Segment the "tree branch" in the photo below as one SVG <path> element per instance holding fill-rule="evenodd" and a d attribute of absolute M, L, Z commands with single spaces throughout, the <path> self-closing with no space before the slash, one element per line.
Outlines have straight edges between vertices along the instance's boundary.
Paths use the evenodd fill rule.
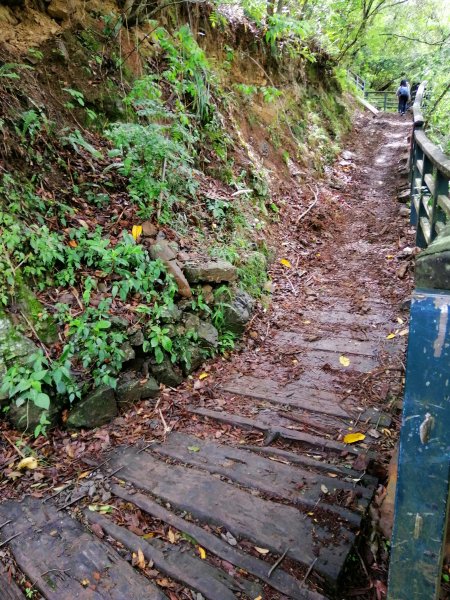
<path fill-rule="evenodd" d="M 428 42 L 428 41 L 410 37 L 403 35 L 392 33 L 382 33 L 381 36 L 394 37 L 405 39 L 416 42 L 432 46 L 440 46 L 446 42 L 450 37 L 450 35 L 445 37 L 445 38 L 438 42 Z"/>

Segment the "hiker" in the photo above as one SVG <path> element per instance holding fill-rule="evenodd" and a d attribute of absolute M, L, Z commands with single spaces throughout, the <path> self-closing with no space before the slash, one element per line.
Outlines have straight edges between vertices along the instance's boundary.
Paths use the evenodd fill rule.
<path fill-rule="evenodd" d="M 398 100 L 398 114 L 405 115 L 407 104 L 409 100 L 410 96 L 410 89 L 408 84 L 406 80 L 402 79 L 399 87 L 396 93 Z"/>

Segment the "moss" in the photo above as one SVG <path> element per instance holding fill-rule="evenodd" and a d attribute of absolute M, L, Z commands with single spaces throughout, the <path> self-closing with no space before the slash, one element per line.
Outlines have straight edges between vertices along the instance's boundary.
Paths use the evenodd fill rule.
<path fill-rule="evenodd" d="M 52 316 L 47 312 L 42 304 L 19 276 L 16 282 L 16 300 L 20 310 L 32 324 L 41 341 L 46 344 L 52 344 L 58 340 L 58 328 Z"/>

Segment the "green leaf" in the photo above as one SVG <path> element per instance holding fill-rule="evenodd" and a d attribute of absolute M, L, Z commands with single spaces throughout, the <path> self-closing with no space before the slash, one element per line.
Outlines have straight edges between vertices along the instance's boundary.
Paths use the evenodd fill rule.
<path fill-rule="evenodd" d="M 161 364 L 162 363 L 164 359 L 164 355 L 160 347 L 156 347 L 155 350 L 155 357 L 157 364 Z"/>
<path fill-rule="evenodd" d="M 200 451 L 200 447 L 196 446 L 189 446 L 188 449 L 189 451 L 194 452 L 198 452 Z"/>
<path fill-rule="evenodd" d="M 43 393 L 38 393 L 34 398 L 33 396 L 33 401 L 36 406 L 45 410 L 48 410 L 50 406 L 50 398 L 47 394 Z"/>

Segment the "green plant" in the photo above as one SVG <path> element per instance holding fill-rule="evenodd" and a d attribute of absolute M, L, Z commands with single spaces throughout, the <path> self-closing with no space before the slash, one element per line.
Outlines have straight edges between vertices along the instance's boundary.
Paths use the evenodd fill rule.
<path fill-rule="evenodd" d="M 156 362 L 160 365 L 163 361 L 165 356 L 164 351 L 170 353 L 171 353 L 173 346 L 171 338 L 166 334 L 170 333 L 168 328 L 162 328 L 158 325 L 152 325 L 147 330 L 147 339 L 144 341 L 143 350 L 145 352 L 153 350 Z"/>
<path fill-rule="evenodd" d="M 83 93 L 71 88 L 63 88 L 63 91 L 70 95 L 73 99 L 79 106 L 83 107 L 85 106 L 85 102 Z M 71 102 L 66 102 L 65 106 L 70 109 L 74 109 L 75 105 Z"/>
<path fill-rule="evenodd" d="M 276 99 L 282 95 L 281 91 L 275 87 L 268 87 L 264 86 L 259 88 L 259 89 L 263 96 L 264 101 L 267 103 L 271 103 L 275 101 L 275 99 Z"/>

